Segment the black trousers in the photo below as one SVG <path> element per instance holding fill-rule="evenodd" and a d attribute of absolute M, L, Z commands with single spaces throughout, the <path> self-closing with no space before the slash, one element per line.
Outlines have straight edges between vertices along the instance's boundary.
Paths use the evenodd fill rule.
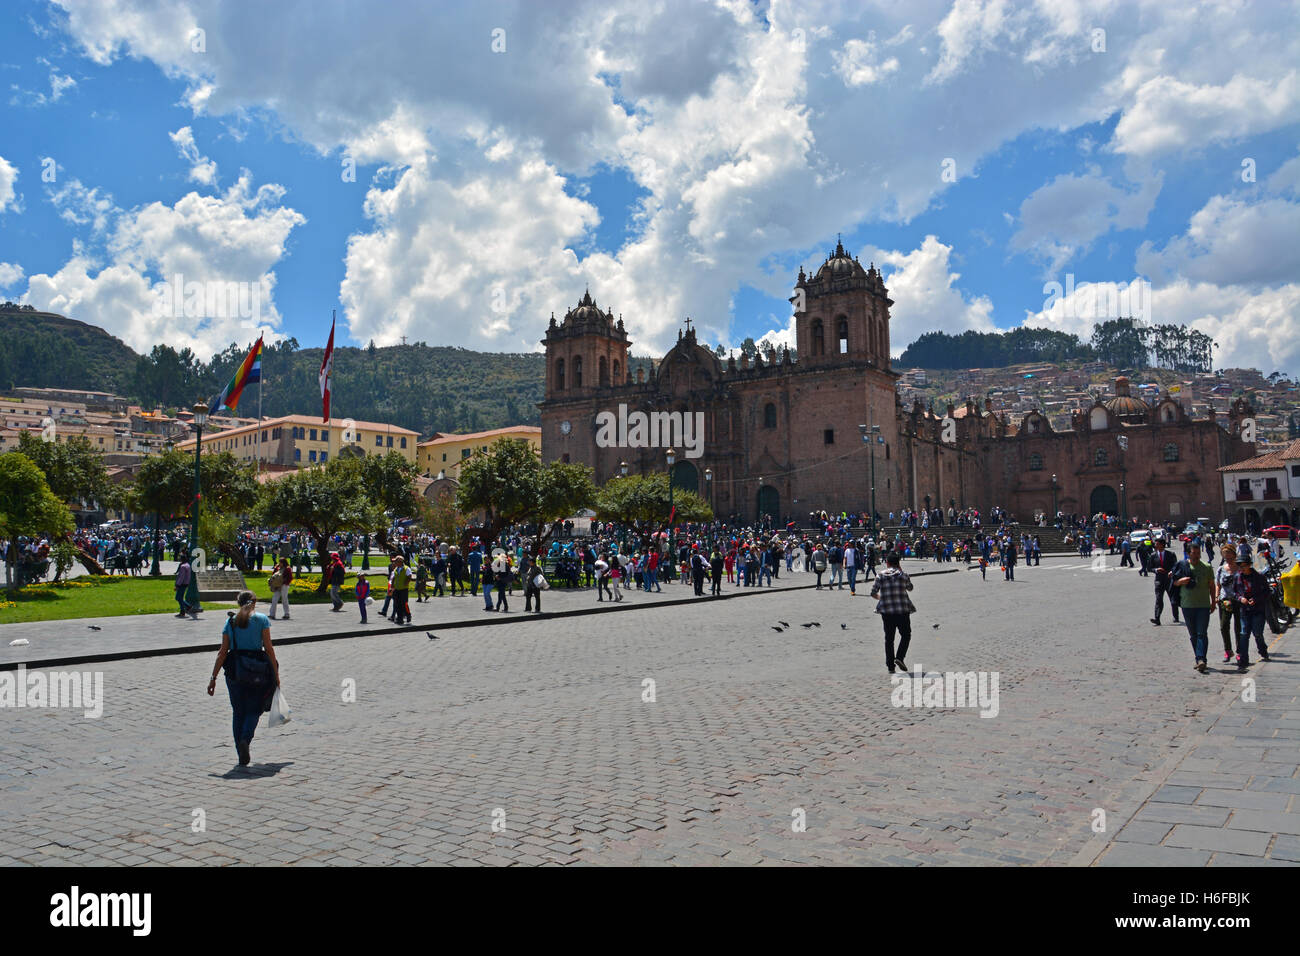
<path fill-rule="evenodd" d="M 530 581 L 525 588 L 525 611 L 528 612 L 532 610 L 532 604 L 535 598 L 536 604 L 536 612 L 541 613 L 541 590 L 535 586 Z"/>
<path fill-rule="evenodd" d="M 398 623 L 405 622 L 410 624 L 411 618 L 411 612 L 409 606 L 409 591 L 405 590 L 397 590 L 393 592 L 394 604 L 393 615 Z"/>
<path fill-rule="evenodd" d="M 895 667 L 895 660 L 900 659 L 905 659 L 910 643 L 911 633 L 910 614 L 882 614 L 882 620 L 884 631 L 887 668 L 892 671 Z M 896 633 L 900 637 L 896 650 L 895 646 L 895 638 Z"/>
<path fill-rule="evenodd" d="M 1154 618 L 1159 621 L 1162 614 L 1166 592 L 1164 588 L 1156 588 L 1155 593 Z M 1169 602 L 1173 619 L 1177 623 L 1180 619 L 1180 605 L 1171 594 Z"/>

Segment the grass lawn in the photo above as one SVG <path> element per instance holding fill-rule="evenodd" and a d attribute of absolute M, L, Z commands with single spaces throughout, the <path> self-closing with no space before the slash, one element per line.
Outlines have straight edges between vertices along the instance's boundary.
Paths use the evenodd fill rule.
<path fill-rule="evenodd" d="M 46 583 L 28 586 L 11 594 L 0 593 L 0 624 L 96 617 L 119 616 L 177 611 L 172 580 L 169 575 L 160 578 L 120 576 L 82 576 L 57 585 Z M 230 603 L 205 603 L 204 608 L 223 609 L 235 607 Z"/>

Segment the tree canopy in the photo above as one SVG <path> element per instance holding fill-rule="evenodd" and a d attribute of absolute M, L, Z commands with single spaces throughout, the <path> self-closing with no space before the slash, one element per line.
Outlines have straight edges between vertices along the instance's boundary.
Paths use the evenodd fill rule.
<path fill-rule="evenodd" d="M 456 502 L 457 509 L 464 514 L 484 516 L 482 525 L 467 530 L 467 534 L 477 531 L 483 541 L 491 542 L 509 525 L 536 521 L 544 537 L 550 523 L 570 516 L 594 502 L 596 491 L 591 470 L 587 465 L 556 462 L 543 465 L 537 454 L 527 443 L 509 438 L 500 438 L 487 449 L 476 451 L 462 466 Z"/>
<path fill-rule="evenodd" d="M 646 475 L 632 475 L 611 478 L 600 490 L 595 505 L 599 520 L 631 524 L 667 525 L 671 509 L 676 508 L 675 523 L 711 520 L 714 514 L 706 501 L 695 492 L 675 488 L 670 497 L 667 472 L 657 472 Z"/>
<path fill-rule="evenodd" d="M 73 529 L 73 519 L 67 507 L 51 490 L 42 471 L 31 459 L 18 452 L 0 453 L 0 537 L 6 538 L 10 544 L 5 555 L 7 585 L 13 585 L 12 568 L 16 555 L 16 540 L 19 536 L 66 535 Z"/>
<path fill-rule="evenodd" d="M 43 473 L 51 491 L 65 503 L 96 502 L 107 507 L 113 507 L 120 503 L 121 496 L 120 489 L 109 480 L 102 454 L 83 436 L 75 436 L 64 442 L 46 441 L 29 432 L 21 432 L 17 450 L 29 458 Z"/>

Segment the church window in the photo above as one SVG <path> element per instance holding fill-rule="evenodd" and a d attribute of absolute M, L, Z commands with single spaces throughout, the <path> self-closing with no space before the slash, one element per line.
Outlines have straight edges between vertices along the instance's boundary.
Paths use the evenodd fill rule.
<path fill-rule="evenodd" d="M 766 403 L 764 410 L 764 427 L 769 429 L 777 427 L 777 411 L 774 403 Z"/>
<path fill-rule="evenodd" d="M 824 354 L 825 347 L 824 338 L 824 329 L 822 321 L 819 319 L 814 321 L 812 328 L 812 349 L 814 355 L 820 355 Z"/>
<path fill-rule="evenodd" d="M 608 386 L 610 383 L 608 373 L 608 365 L 606 357 L 602 356 L 599 358 L 598 375 L 599 386 Z"/>
<path fill-rule="evenodd" d="M 556 365 L 556 382 L 557 390 L 565 390 L 565 363 L 562 358 L 557 360 Z"/>
<path fill-rule="evenodd" d="M 1043 462 L 1042 455 L 1037 453 L 1029 455 L 1029 470 L 1034 471 L 1038 471 L 1043 470 Z"/>
<path fill-rule="evenodd" d="M 1175 462 L 1179 461 L 1179 449 L 1177 444 L 1172 442 L 1165 445 L 1163 449 L 1163 460 L 1167 462 Z"/>
<path fill-rule="evenodd" d="M 614 360 L 612 364 L 613 382 L 616 385 L 623 384 L 623 381 L 620 376 L 620 363 L 618 360 Z"/>
<path fill-rule="evenodd" d="M 582 388 L 582 356 L 575 356 L 573 359 L 573 383 L 575 388 Z"/>
<path fill-rule="evenodd" d="M 829 445 L 834 444 L 834 429 L 824 429 L 824 444 Z"/>
<path fill-rule="evenodd" d="M 837 321 L 837 332 L 838 350 L 840 354 L 848 354 L 848 325 L 846 317 L 840 317 Z"/>
<path fill-rule="evenodd" d="M 1099 448 L 1094 451 L 1094 465 L 1096 466 L 1103 467 L 1108 465 L 1108 455 L 1106 449 Z"/>

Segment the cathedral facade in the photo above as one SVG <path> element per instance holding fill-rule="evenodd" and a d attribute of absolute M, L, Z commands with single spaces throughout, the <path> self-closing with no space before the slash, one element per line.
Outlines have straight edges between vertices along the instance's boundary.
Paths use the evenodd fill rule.
<path fill-rule="evenodd" d="M 558 322 L 553 314 L 544 340 L 548 377 L 541 409 L 543 459 L 589 463 L 599 484 L 623 472 L 641 474 L 666 470 L 669 446 L 676 453 L 672 483 L 705 496 L 719 516 L 800 518 L 815 510 L 860 512 L 874 504 L 881 516 L 907 508 L 1006 508 L 1024 522 L 1038 512 L 1119 513 L 1165 521 L 1219 507 L 1217 468 L 1255 453 L 1239 434 L 1249 406 L 1234 406 L 1232 428 L 1226 431 L 1212 420 L 1190 420 L 1176 401 L 1162 401 L 1154 408 L 1128 394 L 1127 381 L 1118 381 L 1116 398 L 1078 413 L 1070 432 L 1053 433 L 1045 416 L 1033 411 L 1016 424 L 968 400 L 962 408 L 902 407 L 890 361 L 890 298 L 878 269 L 861 264 L 838 244 L 813 276 L 800 269 L 791 301 L 794 307 L 797 361 L 785 350 L 723 361 L 702 344 L 688 320 L 675 345 L 649 373 L 629 371 L 629 338 L 622 320 L 586 296 Z"/>

